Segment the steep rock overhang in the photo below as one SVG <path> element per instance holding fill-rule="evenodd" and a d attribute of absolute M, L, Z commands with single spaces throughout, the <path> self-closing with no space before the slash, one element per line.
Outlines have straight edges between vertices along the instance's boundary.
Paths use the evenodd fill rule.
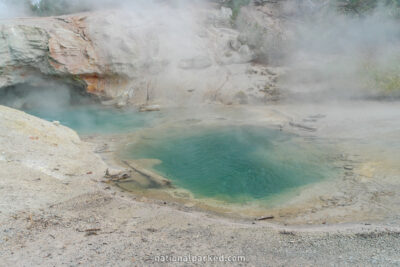
<path fill-rule="evenodd" d="M 115 73 L 108 73 L 104 63 L 97 55 L 96 50 L 86 32 L 85 15 L 76 16 L 43 18 L 29 18 L 7 21 L 0 26 L 0 89 L 20 84 L 27 84 L 34 82 L 37 78 L 61 81 L 81 88 L 89 93 L 101 96 L 106 96 L 107 88 L 126 84 L 127 79 Z"/>

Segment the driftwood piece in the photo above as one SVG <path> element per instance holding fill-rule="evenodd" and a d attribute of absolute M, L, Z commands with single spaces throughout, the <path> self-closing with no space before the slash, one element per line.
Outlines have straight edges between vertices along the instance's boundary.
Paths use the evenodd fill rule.
<path fill-rule="evenodd" d="M 125 161 L 121 161 L 133 170 L 141 175 L 145 177 L 154 183 L 157 184 L 161 187 L 167 186 L 170 187 L 172 186 L 170 181 L 161 176 L 154 173 L 150 171 L 140 167 L 135 164 L 131 162 Z"/>
<path fill-rule="evenodd" d="M 267 216 L 263 217 L 257 218 L 258 221 L 269 220 L 274 219 L 274 216 Z"/>
<path fill-rule="evenodd" d="M 263 217 L 257 218 L 257 221 L 260 221 L 271 220 L 275 218 L 274 216 L 265 216 Z"/>
<path fill-rule="evenodd" d="M 289 124 L 290 126 L 299 128 L 303 130 L 314 132 L 318 130 L 317 129 L 313 127 L 307 126 L 302 124 L 291 122 L 289 122 Z"/>

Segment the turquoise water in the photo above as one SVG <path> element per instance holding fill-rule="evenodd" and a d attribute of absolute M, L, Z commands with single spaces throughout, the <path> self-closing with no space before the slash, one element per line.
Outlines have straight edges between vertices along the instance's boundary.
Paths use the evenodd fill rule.
<path fill-rule="evenodd" d="M 320 150 L 296 143 L 294 137 L 273 129 L 256 127 L 222 127 L 220 128 L 197 128 L 173 130 L 153 138 L 149 136 L 145 139 L 130 146 L 128 150 L 128 156 L 133 159 L 154 158 L 161 160 L 161 164 L 153 166 L 155 171 L 171 180 L 174 185 L 190 190 L 197 197 L 209 197 L 231 202 L 245 202 L 249 200 L 267 198 L 285 192 L 294 188 L 316 182 L 328 177 L 333 171 L 328 162 Z"/>
<path fill-rule="evenodd" d="M 23 84 L 6 88 L 0 91 L 0 104 L 23 110 L 29 114 L 51 121 L 60 121 L 60 123 L 75 130 L 79 133 L 117 133 L 131 131 L 145 126 L 158 114 L 141 113 L 133 109 L 119 109 L 112 107 L 107 107 L 99 103 L 97 98 L 86 94 L 65 84 L 60 84 L 53 81 L 42 82 L 35 86 L 28 84 Z"/>
<path fill-rule="evenodd" d="M 128 109 L 126 110 L 121 110 L 113 108 L 101 107 L 97 105 L 90 105 L 88 106 L 73 106 L 66 108 L 50 110 L 48 109 L 40 110 L 42 109 L 26 109 L 25 112 L 49 121 L 60 121 L 61 124 L 71 128 L 80 133 L 117 133 L 131 131 L 146 126 L 156 114 L 142 113 L 135 110 Z"/>

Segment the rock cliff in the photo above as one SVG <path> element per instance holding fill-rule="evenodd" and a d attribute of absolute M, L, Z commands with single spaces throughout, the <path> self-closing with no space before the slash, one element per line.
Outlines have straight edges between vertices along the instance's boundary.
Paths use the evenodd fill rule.
<path fill-rule="evenodd" d="M 255 44 L 250 48 L 248 44 L 249 39 L 231 26 L 232 10 L 216 5 L 176 8 L 167 6 L 158 10 L 144 11 L 119 10 L 101 11 L 56 17 L 36 18 L 21 18 L 1 21 L 0 26 L 0 89 L 21 84 L 33 84 L 38 80 L 56 80 L 75 86 L 106 99 L 113 99 L 111 103 L 125 104 L 130 103 L 137 105 L 155 103 L 161 103 L 167 105 L 179 105 L 215 101 L 227 104 L 234 103 L 260 102 L 270 99 L 275 92 L 276 73 L 264 65 L 253 63 L 256 53 Z"/>

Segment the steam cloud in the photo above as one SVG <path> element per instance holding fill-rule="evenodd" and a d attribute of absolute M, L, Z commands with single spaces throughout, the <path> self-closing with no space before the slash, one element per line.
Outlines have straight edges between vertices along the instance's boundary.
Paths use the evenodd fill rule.
<path fill-rule="evenodd" d="M 264 59 L 279 59 L 279 64 L 288 70 L 279 81 L 280 85 L 291 99 L 305 99 L 309 100 L 376 97 L 377 96 L 398 96 L 400 91 L 400 29 L 398 20 L 388 16 L 389 11 L 382 7 L 377 7 L 373 13 L 360 16 L 350 16 L 324 6 L 318 6 L 316 1 L 282 0 L 281 5 L 281 16 L 285 18 L 281 28 L 282 34 L 287 36 L 280 45 L 272 46 L 268 36 L 261 37 L 254 28 L 240 26 L 240 14 L 238 20 L 238 27 L 244 35 L 257 37 L 258 42 L 253 45 L 254 51 L 264 44 L 265 48 L 255 60 L 260 61 Z M 207 60 L 212 52 L 211 45 L 199 37 L 204 29 L 200 27 L 199 20 L 202 16 L 201 7 L 206 1 L 187 1 L 181 0 L 171 1 L 153 0 L 149 1 L 141 0 L 132 1 L 124 0 L 76 0 L 68 1 L 56 0 L 53 5 L 66 3 L 66 12 L 109 9 L 121 9 L 125 12 L 109 18 L 108 25 L 96 26 L 96 21 L 89 25 L 93 35 L 110 34 L 110 42 L 101 45 L 102 54 L 107 57 L 121 50 L 127 50 L 133 56 L 125 59 L 127 64 L 142 64 L 152 62 L 145 71 L 132 74 L 140 80 L 152 80 L 149 76 L 160 68 L 165 68 L 164 73 L 160 80 L 168 97 L 176 98 L 180 93 L 176 86 L 178 80 L 186 90 L 190 88 L 190 84 L 198 83 L 196 71 L 183 77 L 176 67 L 185 68 L 185 64 L 198 65 L 199 69 L 209 64 Z M 0 18 L 26 15 L 32 13 L 19 1 L 0 0 Z M 142 40 L 135 40 L 132 46 L 126 47 L 127 40 L 122 40 L 117 36 L 129 36 L 129 34 L 139 36 Z M 138 88 L 146 85 L 136 84 Z M 32 0 L 32 5 L 39 2 Z M 169 64 L 167 69 L 165 62 Z M 192 59 L 198 60 L 193 63 Z"/>
<path fill-rule="evenodd" d="M 279 51 L 272 49 L 264 51 L 270 58 L 276 56 L 280 57 L 280 64 L 289 70 L 280 80 L 280 84 L 291 97 L 298 100 L 330 100 L 387 97 L 395 97 L 400 95 L 400 33 L 399 20 L 390 15 L 392 11 L 389 7 L 379 6 L 371 12 L 362 15 L 352 14 L 345 14 L 327 5 L 320 5 L 312 4 L 319 1 L 282 1 L 282 5 L 283 27 L 282 31 L 286 38 L 279 47 Z M 269 50 L 274 53 L 279 55 L 268 55 Z"/>

